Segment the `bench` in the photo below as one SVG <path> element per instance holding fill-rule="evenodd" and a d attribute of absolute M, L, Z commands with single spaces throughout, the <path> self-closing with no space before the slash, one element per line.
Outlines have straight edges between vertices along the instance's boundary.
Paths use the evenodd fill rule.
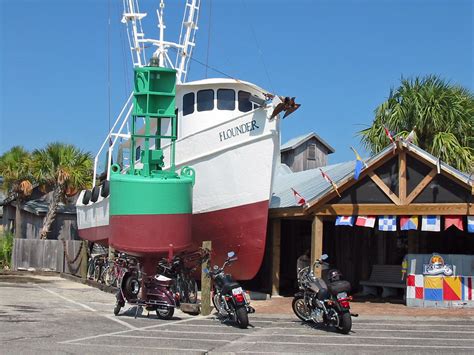
<path fill-rule="evenodd" d="M 397 289 L 406 289 L 406 284 L 404 280 L 402 280 L 401 265 L 373 265 L 371 274 L 369 279 L 359 283 L 363 286 L 363 294 L 371 294 L 377 296 L 378 294 L 378 288 L 382 286 L 382 297 L 386 297 L 393 296 L 397 294 Z"/>

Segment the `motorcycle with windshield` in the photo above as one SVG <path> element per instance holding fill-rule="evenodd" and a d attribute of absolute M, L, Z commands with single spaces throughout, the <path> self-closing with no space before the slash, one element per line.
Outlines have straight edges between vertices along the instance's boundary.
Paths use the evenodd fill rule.
<path fill-rule="evenodd" d="M 206 270 L 213 280 L 213 290 L 212 301 L 215 308 L 220 315 L 232 320 L 237 323 L 239 327 L 243 329 L 247 328 L 249 323 L 248 314 L 256 312 L 250 305 L 245 293 L 239 283 L 236 282 L 231 275 L 224 272 L 225 267 L 238 259 L 234 252 L 232 251 L 228 253 L 228 257 L 225 261 L 222 267 L 215 265 L 212 270 Z"/>
<path fill-rule="evenodd" d="M 298 273 L 298 282 L 300 291 L 295 295 L 292 304 L 293 310 L 297 317 L 306 322 L 312 321 L 317 324 L 323 324 L 327 326 L 334 327 L 341 333 L 346 334 L 350 332 L 352 325 L 352 316 L 358 316 L 350 313 L 350 302 L 353 297 L 346 295 L 350 290 L 351 286 L 349 282 L 342 279 L 342 275 L 339 270 L 330 268 L 328 263 L 324 262 L 329 257 L 325 254 L 312 265 L 302 268 Z M 315 277 L 313 271 L 315 267 L 320 267 L 322 272 L 322 278 Z"/>

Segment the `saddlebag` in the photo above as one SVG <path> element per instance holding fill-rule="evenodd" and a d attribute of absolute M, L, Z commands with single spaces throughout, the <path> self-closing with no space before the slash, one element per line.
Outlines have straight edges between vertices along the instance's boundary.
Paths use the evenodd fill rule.
<path fill-rule="evenodd" d="M 333 282 L 328 285 L 328 288 L 331 293 L 331 294 L 336 295 L 341 292 L 349 292 L 351 288 L 351 286 L 349 282 L 344 280 L 340 280 L 342 281 L 337 281 Z"/>

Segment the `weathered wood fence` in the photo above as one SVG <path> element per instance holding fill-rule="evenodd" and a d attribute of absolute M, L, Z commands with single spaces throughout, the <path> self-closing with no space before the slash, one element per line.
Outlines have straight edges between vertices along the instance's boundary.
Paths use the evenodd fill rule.
<path fill-rule="evenodd" d="M 81 252 L 82 241 L 74 240 L 69 240 L 64 242 L 60 240 L 17 239 L 14 240 L 12 255 L 13 270 L 33 268 L 39 271 L 44 270 L 48 270 L 80 276 Z M 65 242 L 67 256 L 65 256 L 64 247 Z"/>

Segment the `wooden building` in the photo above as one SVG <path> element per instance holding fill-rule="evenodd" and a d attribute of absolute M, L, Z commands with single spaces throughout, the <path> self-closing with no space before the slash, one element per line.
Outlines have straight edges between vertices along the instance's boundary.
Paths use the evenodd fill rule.
<path fill-rule="evenodd" d="M 358 180 L 354 179 L 355 161 L 327 166 L 324 170 L 338 186 L 338 192 L 321 176 L 320 169 L 277 176 L 269 213 L 269 226 L 267 250 L 263 266 L 259 276 L 261 280 L 272 280 L 266 283 L 267 291 L 271 288 L 273 294 L 293 293 L 296 285 L 296 259 L 307 249 L 311 249 L 311 259 L 314 260 L 324 253 L 329 254 L 329 261 L 342 271 L 346 279 L 352 283 L 356 292 L 360 281 L 368 279 L 373 265 L 378 264 L 400 265 L 404 255 L 408 253 L 427 253 L 474 254 L 474 234 L 466 232 L 467 216 L 474 215 L 473 196 L 473 183 L 468 176 L 445 164 L 417 146 L 407 143 L 398 142 L 396 149 L 391 146 L 368 160 Z M 442 223 L 440 232 L 428 232 L 420 230 L 400 231 L 399 220 L 396 232 L 384 232 L 374 228 L 335 226 L 336 216 L 386 216 L 419 216 L 435 215 L 440 216 L 461 216 L 463 220 L 464 232 L 452 227 L 445 231 Z M 304 206 L 297 206 L 291 187 L 306 199 Z"/>
<path fill-rule="evenodd" d="M 328 155 L 335 152 L 334 148 L 327 143 L 315 133 L 310 133 L 305 135 L 295 138 L 282 145 L 280 150 L 282 163 L 287 165 L 293 172 L 297 172 L 328 165 Z"/>

